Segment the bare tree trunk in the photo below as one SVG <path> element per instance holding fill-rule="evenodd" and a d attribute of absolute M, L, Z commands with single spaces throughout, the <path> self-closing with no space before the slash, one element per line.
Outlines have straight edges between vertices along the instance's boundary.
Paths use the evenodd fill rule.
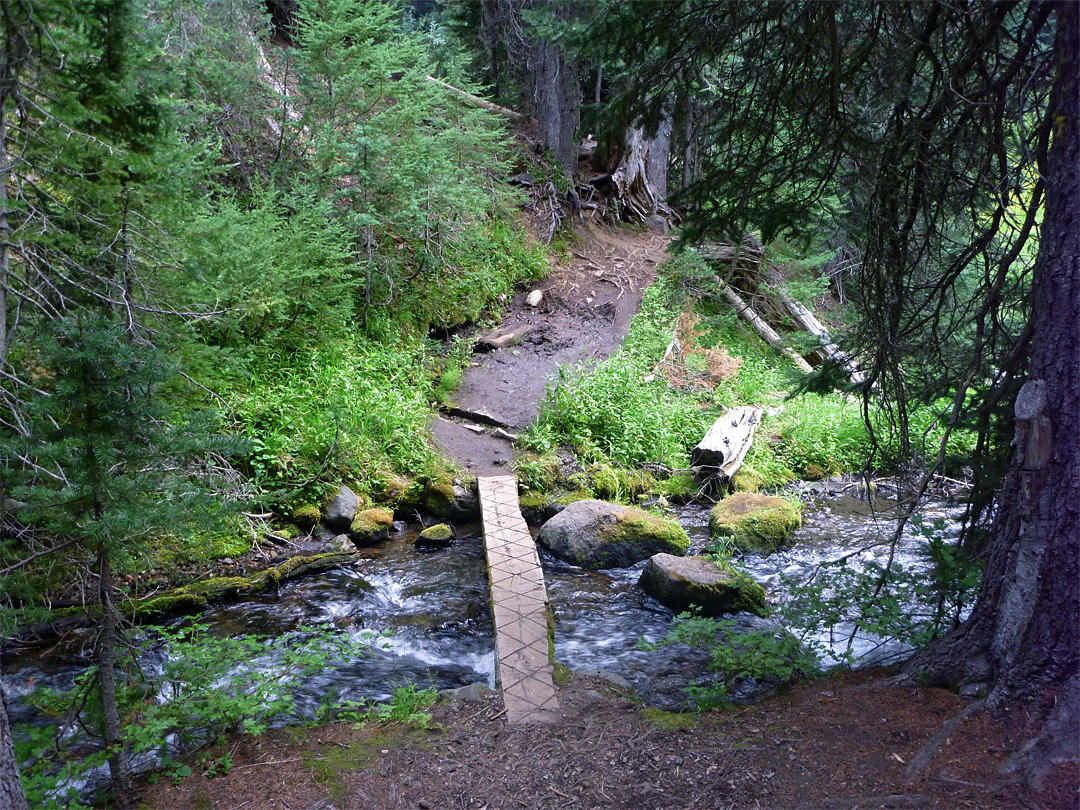
<path fill-rule="evenodd" d="M 7 712 L 7 694 L 0 685 L 0 808 L 7 810 L 27 810 L 27 804 L 21 783 L 11 735 Z"/>
<path fill-rule="evenodd" d="M 1016 400 L 1015 452 L 999 499 L 981 591 L 969 618 L 956 630 L 910 660 L 905 670 L 954 687 L 966 686 L 989 690 L 992 703 L 1004 698 L 1031 699 L 1047 694 L 1058 694 L 1058 703 L 1044 729 L 1065 729 L 1067 739 L 1039 743 L 1038 750 L 1064 751 L 1076 762 L 1077 683 L 1080 671 L 1080 415 L 1080 183 L 1080 86 L 1080 4 L 1058 4 L 1058 71 L 1048 114 L 1055 123 L 1054 137 L 1046 167 L 1047 189 L 1045 215 L 1034 279 L 1033 333 L 1028 379 Z M 1035 780 L 1049 763 L 1020 764 L 1035 767 Z"/>
<path fill-rule="evenodd" d="M 121 807 L 130 805 L 132 798 L 132 782 L 130 766 L 123 744 L 116 691 L 115 671 L 118 624 L 118 614 L 113 599 L 113 584 L 111 566 L 103 543 L 98 551 L 99 597 L 102 613 L 102 621 L 96 645 L 95 657 L 98 670 L 98 681 L 103 719 L 103 738 L 109 754 L 110 771 L 116 795 L 116 804 Z"/>
<path fill-rule="evenodd" d="M 532 47 L 529 62 L 533 102 L 540 129 L 541 141 L 562 168 L 567 178 L 572 179 L 578 156 L 578 147 L 575 139 L 580 122 L 581 93 L 576 62 L 567 59 L 562 47 L 543 38 L 538 38 Z"/>
<path fill-rule="evenodd" d="M 618 166 L 612 174 L 612 179 L 618 189 L 620 209 L 623 219 L 646 222 L 652 217 L 660 217 L 668 228 L 671 224 L 672 211 L 666 204 L 671 137 L 673 124 L 671 116 L 665 111 L 654 136 L 648 137 L 642 128 L 636 127 L 627 130 L 624 137 L 623 152 Z"/>

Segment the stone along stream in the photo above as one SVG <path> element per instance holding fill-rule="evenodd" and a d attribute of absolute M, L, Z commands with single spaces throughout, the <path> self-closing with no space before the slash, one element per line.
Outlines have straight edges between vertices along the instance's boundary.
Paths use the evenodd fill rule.
<path fill-rule="evenodd" d="M 302 684 L 296 705 L 304 716 L 311 717 L 329 701 L 386 701 L 402 683 L 446 689 L 477 683 L 494 686 L 494 641 L 482 540 L 478 526 L 458 526 L 458 538 L 449 549 L 428 552 L 414 547 L 415 530 L 400 533 L 376 548 L 363 549 L 355 563 L 286 583 L 278 592 L 215 607 L 199 618 L 213 634 L 282 636 L 304 627 L 325 627 L 367 643 L 365 655 L 340 662 Z M 655 651 L 639 650 L 639 640 L 657 641 L 667 633 L 674 615 L 636 586 L 641 567 L 592 572 L 577 568 L 540 552 L 554 620 L 556 660 L 573 671 L 602 671 L 631 686 L 646 703 L 673 709 L 686 702 L 685 688 L 706 678 L 704 653 L 679 645 Z M 804 510 L 804 523 L 786 549 L 770 556 L 746 556 L 742 564 L 777 597 L 783 576 L 810 573 L 821 561 L 835 559 L 889 535 L 894 524 L 880 501 L 872 511 L 865 500 L 844 496 L 809 500 Z M 89 630 L 51 648 L 6 658 L 3 679 L 11 697 L 14 722 L 33 720 L 33 710 L 18 699 L 36 686 L 67 689 L 89 662 L 92 637 Z M 691 553 L 702 551 L 708 541 L 708 507 L 690 506 L 679 509 L 680 520 L 691 536 Z M 871 663 L 886 662 L 906 652 L 872 638 L 855 637 L 854 652 Z M 900 546 L 897 559 L 908 569 L 927 566 L 918 548 L 926 541 L 909 529 Z M 930 517 L 953 518 L 959 509 L 940 502 L 924 511 Z M 734 616 L 739 628 L 768 627 L 767 622 L 747 614 Z M 818 640 L 842 647 L 847 641 L 846 627 Z M 853 565 L 888 553 L 882 548 L 865 551 L 851 560 Z M 749 701 L 761 692 L 751 685 L 735 698 Z"/>

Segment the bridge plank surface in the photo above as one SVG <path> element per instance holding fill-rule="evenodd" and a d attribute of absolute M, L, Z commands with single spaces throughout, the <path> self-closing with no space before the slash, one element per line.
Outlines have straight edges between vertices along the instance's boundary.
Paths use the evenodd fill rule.
<path fill-rule="evenodd" d="M 483 524 L 483 532 L 489 571 L 495 631 L 496 671 L 509 723 L 552 723 L 559 719 L 549 648 L 547 594 L 536 548 L 519 508 L 516 477 L 512 476 L 483 476 L 478 478 Z"/>

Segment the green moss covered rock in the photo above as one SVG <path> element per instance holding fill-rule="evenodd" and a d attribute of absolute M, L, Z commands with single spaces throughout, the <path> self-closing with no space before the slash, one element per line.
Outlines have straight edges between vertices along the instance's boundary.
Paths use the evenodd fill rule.
<path fill-rule="evenodd" d="M 644 590 L 666 606 L 679 613 L 695 608 L 703 615 L 714 618 L 727 613 L 750 612 L 763 617 L 767 614 L 764 588 L 748 576 L 729 567 L 700 557 L 680 557 L 667 554 L 657 554 L 650 559 L 643 571 L 639 583 Z"/>
<path fill-rule="evenodd" d="M 641 510 L 597 500 L 582 500 L 571 504 L 543 525 L 537 540 L 558 557 L 585 568 L 593 569 L 628 567 L 657 553 L 684 554 L 690 545 L 686 533 L 676 521 L 650 514 Z"/>
<path fill-rule="evenodd" d="M 321 520 L 321 511 L 319 506 L 315 504 L 306 504 L 296 508 L 292 511 L 290 516 L 293 523 L 305 530 L 309 530 Z"/>
<path fill-rule="evenodd" d="M 748 492 L 738 492 L 719 502 L 710 513 L 710 534 L 715 539 L 724 537 L 732 538 L 734 545 L 743 552 L 771 553 L 780 548 L 801 524 L 801 511 L 785 499 Z"/>
<path fill-rule="evenodd" d="M 454 538 L 454 533 L 451 527 L 445 523 L 441 523 L 436 525 L 426 528 L 418 535 L 415 542 L 417 546 L 427 548 L 444 548 L 449 546 L 452 542 Z"/>
<path fill-rule="evenodd" d="M 379 508 L 373 508 L 357 512 L 349 527 L 349 537 L 353 543 L 359 546 L 372 545 L 387 539 L 393 524 L 393 513 L 387 509 Z"/>
<path fill-rule="evenodd" d="M 475 479 L 462 480 L 443 475 L 429 480 L 425 486 L 421 505 L 427 512 L 442 518 L 478 517 L 480 508 Z"/>

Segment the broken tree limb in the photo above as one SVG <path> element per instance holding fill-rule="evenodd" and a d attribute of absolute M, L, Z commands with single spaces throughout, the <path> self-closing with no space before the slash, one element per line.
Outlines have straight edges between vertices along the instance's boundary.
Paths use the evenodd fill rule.
<path fill-rule="evenodd" d="M 853 383 L 860 384 L 865 381 L 865 375 L 854 361 L 833 342 L 829 331 L 806 306 L 781 292 L 782 280 L 774 269 L 768 267 L 765 276 L 771 292 L 776 296 L 794 323 L 801 329 L 819 338 L 820 345 L 814 352 L 820 362 L 831 361 L 844 369 Z"/>
<path fill-rule="evenodd" d="M 773 348 L 790 359 L 804 372 L 809 373 L 812 369 L 808 362 L 799 354 L 784 344 L 778 333 L 741 298 L 729 285 L 722 283 L 720 289 L 723 296 L 736 310 L 740 317 L 745 321 Z"/>
<path fill-rule="evenodd" d="M 501 106 L 448 84 L 434 77 L 426 76 L 425 79 L 458 95 L 474 106 L 502 116 L 506 118 L 516 125 L 522 125 L 528 123 L 528 119 L 525 115 Z"/>
<path fill-rule="evenodd" d="M 756 429 L 761 422 L 762 408 L 750 406 L 741 406 L 730 409 L 717 419 L 712 426 L 692 452 L 692 466 L 715 470 L 720 477 L 727 479 L 733 477 L 740 467 L 753 442 Z"/>
<path fill-rule="evenodd" d="M 756 234 L 750 231 L 739 245 L 728 243 L 708 243 L 700 246 L 699 251 L 707 260 L 731 265 L 730 278 L 749 294 L 760 301 L 759 317 L 775 327 L 782 327 L 794 331 L 804 331 L 815 336 L 821 344 L 807 356 L 814 366 L 828 361 L 844 369 L 855 384 L 865 381 L 865 375 L 853 360 L 834 343 L 828 330 L 809 309 L 783 292 L 783 279 L 777 270 L 765 261 L 765 250 Z"/>

